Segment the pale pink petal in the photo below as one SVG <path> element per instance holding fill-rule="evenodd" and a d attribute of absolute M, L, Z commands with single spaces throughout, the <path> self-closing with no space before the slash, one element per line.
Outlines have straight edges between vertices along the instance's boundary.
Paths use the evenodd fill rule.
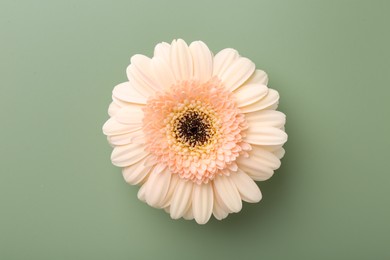
<path fill-rule="evenodd" d="M 169 65 L 165 60 L 160 57 L 154 57 L 152 60 L 151 65 L 153 74 L 157 81 L 159 81 L 163 89 L 166 89 L 170 87 L 177 82 L 174 75 Z"/>
<path fill-rule="evenodd" d="M 143 202 L 146 202 L 146 184 L 145 184 L 141 186 L 137 194 L 138 199 Z"/>
<path fill-rule="evenodd" d="M 153 167 L 146 167 L 143 165 L 145 160 L 145 158 L 140 161 L 139 162 L 127 167 L 122 168 L 122 173 L 123 177 L 127 183 L 134 185 L 136 185 L 142 182 L 146 179 L 152 168 Z"/>
<path fill-rule="evenodd" d="M 161 207 L 163 206 L 163 202 L 168 192 L 171 178 L 171 174 L 169 170 L 170 169 L 164 168 L 163 170 L 157 165 L 152 171 L 147 181 L 146 197 L 146 201 L 150 206 L 157 207 Z"/>
<path fill-rule="evenodd" d="M 218 76 L 221 80 L 227 89 L 233 91 L 242 85 L 253 73 L 255 69 L 255 65 L 253 62 L 246 58 L 242 57 L 240 57 L 232 64 L 227 69 L 223 74 L 219 74 Z"/>
<path fill-rule="evenodd" d="M 252 75 L 245 83 L 246 84 L 257 84 L 268 85 L 268 75 L 262 70 L 255 70 L 255 71 Z"/>
<path fill-rule="evenodd" d="M 192 55 L 193 63 L 193 71 L 194 69 L 193 75 L 195 80 L 199 80 L 200 82 L 204 82 L 208 81 L 212 77 L 213 65 L 213 59 L 212 54 L 208 47 L 201 41 L 196 41 L 191 43 L 189 47 Z"/>
<path fill-rule="evenodd" d="M 180 179 L 177 175 L 178 174 L 172 174 L 170 183 L 169 188 L 169 189 L 163 203 L 163 206 L 164 208 L 170 206 L 173 194 Z"/>
<path fill-rule="evenodd" d="M 223 176 L 217 176 L 214 181 L 213 184 L 214 184 L 214 188 L 218 197 L 220 198 L 222 203 L 232 212 L 238 212 L 240 211 L 242 207 L 242 203 L 240 195 L 236 187 L 230 178 L 227 176 L 221 175 Z"/>
<path fill-rule="evenodd" d="M 246 132 L 246 137 L 243 139 L 247 142 L 251 144 L 262 145 L 275 145 L 284 144 L 287 140 L 287 134 L 283 131 L 280 129 L 273 127 L 264 126 L 260 127 L 256 127 L 256 124 L 251 124 L 253 125 L 249 125 L 249 127 L 247 131 Z"/>
<path fill-rule="evenodd" d="M 151 64 L 152 60 L 144 55 L 137 54 L 131 57 L 131 64 L 135 65 L 134 66 L 134 72 L 137 76 L 137 77 L 142 83 L 142 85 L 154 91 L 158 91 L 162 89 L 161 88 L 160 82 L 155 80 L 154 75 L 151 70 L 152 69 Z"/>
<path fill-rule="evenodd" d="M 214 195 L 214 199 L 213 212 L 214 217 L 218 220 L 222 220 L 222 219 L 226 218 L 231 211 L 230 211 L 221 203 L 221 199 L 218 196 Z"/>
<path fill-rule="evenodd" d="M 258 101 L 247 106 L 239 108 L 241 109 L 242 113 L 247 113 L 260 110 L 265 109 L 273 105 L 277 104 L 279 99 L 279 95 L 277 91 L 272 89 L 268 89 L 268 94 L 264 97 Z"/>
<path fill-rule="evenodd" d="M 174 40 L 171 45 L 170 56 L 170 63 L 173 73 L 174 74 L 176 79 L 180 81 L 184 80 L 188 80 L 192 79 L 193 75 L 193 63 L 191 53 L 188 46 L 184 40 L 180 39 L 176 40 L 178 41 Z"/>
<path fill-rule="evenodd" d="M 170 56 L 170 51 L 171 45 L 169 43 L 163 42 L 156 45 L 154 51 L 154 57 L 157 57 L 161 58 L 167 62 L 169 62 Z"/>
<path fill-rule="evenodd" d="M 194 216 L 192 207 L 189 207 L 187 211 L 184 213 L 183 218 L 186 220 L 190 220 L 194 219 Z"/>
<path fill-rule="evenodd" d="M 213 189 L 211 183 L 206 184 L 194 185 L 193 191 L 192 206 L 194 217 L 197 223 L 199 224 L 203 224 L 207 223 L 211 216 L 213 207 Z"/>
<path fill-rule="evenodd" d="M 283 113 L 279 111 L 269 110 L 261 110 L 245 114 L 245 117 L 249 125 L 253 125 L 255 127 L 266 127 L 266 126 L 279 128 L 285 125 L 286 117 Z"/>
<path fill-rule="evenodd" d="M 136 125 L 137 124 L 132 125 L 119 123 L 113 116 L 112 118 L 108 119 L 104 125 L 103 126 L 103 133 L 106 135 L 118 135 L 136 131 L 142 128 L 142 124 Z"/>
<path fill-rule="evenodd" d="M 140 129 L 133 132 L 125 133 L 126 134 L 112 135 L 108 136 L 108 138 L 109 142 L 113 145 L 125 145 L 131 143 L 143 143 L 141 142 L 134 142 L 134 138 L 140 136 L 138 135 L 143 135 L 142 129 Z"/>
<path fill-rule="evenodd" d="M 141 95 L 147 98 L 153 95 L 155 91 L 148 84 L 144 82 L 144 80 L 142 74 L 141 76 L 139 71 L 134 64 L 131 64 L 127 67 L 126 72 L 127 76 L 131 86 Z"/>
<path fill-rule="evenodd" d="M 281 148 L 273 152 L 274 153 L 276 157 L 280 159 L 284 157 L 285 153 L 285 149 L 283 148 Z"/>
<path fill-rule="evenodd" d="M 131 82 L 123 82 L 125 83 L 121 83 L 114 87 L 113 92 L 113 96 L 122 101 L 131 103 L 142 104 L 146 104 L 146 97 L 140 94 L 130 83 Z"/>
<path fill-rule="evenodd" d="M 232 173 L 230 177 L 231 177 L 239 192 L 243 201 L 244 201 L 252 203 L 256 203 L 260 201 L 262 197 L 262 195 L 259 188 L 253 180 L 245 173 L 240 170 L 239 169 L 236 173 Z"/>
<path fill-rule="evenodd" d="M 170 208 L 170 215 L 172 219 L 177 219 L 183 216 L 188 209 L 191 205 L 192 201 L 192 195 L 193 185 L 194 185 L 192 181 L 186 181 L 180 180 L 177 185 L 174 194 L 173 194 L 171 203 Z"/>
<path fill-rule="evenodd" d="M 113 151 L 111 155 L 111 160 L 113 164 L 119 167 L 122 167 L 129 166 L 140 161 L 142 159 L 146 157 L 149 153 L 145 151 L 144 146 L 144 144 L 128 144 L 126 145 L 120 146 L 116 146 Z"/>
<path fill-rule="evenodd" d="M 235 50 L 230 48 L 226 48 L 217 53 L 214 58 L 213 65 L 213 76 L 218 76 L 223 75 L 228 68 L 239 58 L 239 53 Z"/>
<path fill-rule="evenodd" d="M 254 103 L 258 101 L 264 97 L 268 92 L 268 90 L 267 86 L 259 84 L 245 84 L 245 85 L 235 91 L 235 95 L 238 108 L 239 107 L 243 107 Z"/>
<path fill-rule="evenodd" d="M 142 120 L 144 115 L 141 107 L 140 107 L 136 105 L 128 105 L 130 106 L 123 107 L 118 111 L 114 117 L 119 123 L 135 126 L 142 126 Z"/>
<path fill-rule="evenodd" d="M 269 179 L 273 174 L 276 169 L 280 167 L 280 161 L 278 157 L 271 152 L 267 150 L 260 146 L 252 145 L 252 149 L 249 153 L 249 157 L 242 156 L 237 159 L 237 163 L 240 169 L 242 170 L 255 180 L 263 181 Z"/>
<path fill-rule="evenodd" d="M 108 110 L 108 114 L 112 117 L 120 110 L 121 106 L 120 106 L 114 102 L 110 102 L 112 103 L 110 104 Z"/>

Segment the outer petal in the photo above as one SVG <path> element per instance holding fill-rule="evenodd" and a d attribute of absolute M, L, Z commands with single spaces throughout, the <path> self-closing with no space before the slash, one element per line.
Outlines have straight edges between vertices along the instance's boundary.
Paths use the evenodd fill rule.
<path fill-rule="evenodd" d="M 134 139 L 139 137 L 140 135 L 144 136 L 143 135 L 142 129 L 136 131 L 123 134 L 116 135 L 112 135 L 108 136 L 108 140 L 110 143 L 111 144 L 116 146 L 120 145 L 124 145 L 132 143 L 143 143 L 141 142 L 135 142 Z"/>
<path fill-rule="evenodd" d="M 163 89 L 169 88 L 172 85 L 176 83 L 176 80 L 172 71 L 167 61 L 160 57 L 154 57 L 152 60 L 151 64 L 152 70 L 157 81 L 159 81 Z"/>
<path fill-rule="evenodd" d="M 189 207 L 189 208 L 185 213 L 183 216 L 183 218 L 187 220 L 191 220 L 194 219 L 194 216 L 192 207 Z"/>
<path fill-rule="evenodd" d="M 255 71 L 252 75 L 245 83 L 246 84 L 257 84 L 268 85 L 268 75 L 262 70 L 255 70 Z"/>
<path fill-rule="evenodd" d="M 286 117 L 282 112 L 273 110 L 261 110 L 245 114 L 245 117 L 249 125 L 253 125 L 255 128 L 267 126 L 279 128 L 285 125 Z"/>
<path fill-rule="evenodd" d="M 131 82 L 124 82 L 114 87 L 113 92 L 113 96 L 114 96 L 120 100 L 131 103 L 142 104 L 146 104 L 146 97 L 140 94 L 130 83 Z"/>
<path fill-rule="evenodd" d="M 121 106 L 120 106 L 114 102 L 110 102 L 112 103 L 110 104 L 108 109 L 108 113 L 111 117 L 113 116 L 120 110 Z"/>
<path fill-rule="evenodd" d="M 268 93 L 268 89 L 266 85 L 256 84 L 249 84 L 243 86 L 235 91 L 236 102 L 238 107 L 243 107 L 249 105 L 258 101 L 264 97 Z"/>
<path fill-rule="evenodd" d="M 268 151 L 260 146 L 252 145 L 252 149 L 249 153 L 249 157 L 242 156 L 237 159 L 237 163 L 240 169 L 242 170 L 255 180 L 262 181 L 269 179 L 273 174 L 275 169 L 280 168 L 280 160 L 272 152 Z"/>
<path fill-rule="evenodd" d="M 124 134 L 136 131 L 140 129 L 141 129 L 142 125 L 141 124 L 139 125 L 134 124 L 132 125 L 120 123 L 114 118 L 113 117 L 109 119 L 108 119 L 105 124 L 104 124 L 102 129 L 104 134 L 107 135 L 117 135 Z"/>
<path fill-rule="evenodd" d="M 145 184 L 143 185 L 142 185 L 137 194 L 138 199 L 143 202 L 146 202 L 145 195 L 146 197 L 146 184 Z"/>
<path fill-rule="evenodd" d="M 122 173 L 124 178 L 127 183 L 134 185 L 141 183 L 148 175 L 149 174 L 152 167 L 146 167 L 144 166 L 144 162 L 146 158 L 145 158 L 140 161 L 139 162 L 127 167 L 122 168 Z"/>
<path fill-rule="evenodd" d="M 143 96 L 147 98 L 155 93 L 154 89 L 150 87 L 147 83 L 144 82 L 143 76 L 140 75 L 140 71 L 138 70 L 134 64 L 130 64 L 127 68 L 126 70 L 127 76 L 132 87 L 139 93 Z"/>
<path fill-rule="evenodd" d="M 245 202 L 255 203 L 260 201 L 262 197 L 262 195 L 259 188 L 253 180 L 246 174 L 240 170 L 239 169 L 236 173 L 232 173 L 230 177 L 231 177 L 239 192 L 241 196 L 242 200 L 247 201 Z"/>
<path fill-rule="evenodd" d="M 181 39 L 176 40 L 172 42 L 170 54 L 170 63 L 171 67 L 176 79 L 180 81 L 181 80 L 187 80 L 192 79 L 193 75 L 193 63 L 191 53 L 188 46 L 185 41 Z"/>
<path fill-rule="evenodd" d="M 195 219 L 198 224 L 203 224 L 207 223 L 211 216 L 213 207 L 213 202 L 214 198 L 212 186 L 209 182 L 206 184 L 194 185 L 193 194 L 192 208 Z"/>
<path fill-rule="evenodd" d="M 264 127 L 266 126 L 259 127 L 258 128 L 256 124 L 251 124 L 253 125 L 249 125 L 249 127 L 247 131 L 246 132 L 246 137 L 243 139 L 247 142 L 251 144 L 262 145 L 275 145 L 284 144 L 287 140 L 287 134 L 282 130 L 278 128 L 272 127 Z"/>
<path fill-rule="evenodd" d="M 284 148 L 281 148 L 273 152 L 275 155 L 276 156 L 280 159 L 284 157 L 285 153 L 285 152 Z"/>
<path fill-rule="evenodd" d="M 213 76 L 218 76 L 223 75 L 228 68 L 239 58 L 239 55 L 237 51 L 233 49 L 229 48 L 222 50 L 215 55 L 213 65 Z"/>
<path fill-rule="evenodd" d="M 163 206 L 164 208 L 170 206 L 173 194 L 180 179 L 177 175 L 178 174 L 172 174 L 170 183 L 169 188 L 169 189 L 163 203 Z"/>
<path fill-rule="evenodd" d="M 255 65 L 253 62 L 246 58 L 242 57 L 239 57 L 223 74 L 219 74 L 218 76 L 224 84 L 226 88 L 232 91 L 233 91 L 242 85 L 253 73 L 255 69 Z"/>
<path fill-rule="evenodd" d="M 160 82 L 156 81 L 154 77 L 154 75 L 151 70 L 151 62 L 152 60 L 144 55 L 137 54 L 131 57 L 131 64 L 135 65 L 134 66 L 134 73 L 142 84 L 143 86 L 147 86 L 147 88 L 151 89 L 154 91 L 158 91 L 161 89 Z"/>
<path fill-rule="evenodd" d="M 154 57 L 158 57 L 163 59 L 165 62 L 169 63 L 170 55 L 170 50 L 171 46 L 169 43 L 163 42 L 156 45 L 154 51 Z"/>
<path fill-rule="evenodd" d="M 194 69 L 193 73 L 194 79 L 198 80 L 201 82 L 205 82 L 209 80 L 212 76 L 213 64 L 213 59 L 211 51 L 209 49 L 206 44 L 205 44 L 201 41 L 196 41 L 191 43 L 189 47 L 192 55 L 193 63 L 193 69 Z"/>
<path fill-rule="evenodd" d="M 221 203 L 222 203 L 232 212 L 238 212 L 241 210 L 242 206 L 241 198 L 239 193 L 236 187 L 232 181 L 228 176 L 223 175 L 221 176 L 217 176 L 214 180 L 214 186 L 216 193 L 217 196 L 221 199 Z"/>
<path fill-rule="evenodd" d="M 161 166 L 157 165 L 153 170 L 150 175 L 147 182 L 146 195 L 146 201 L 150 206 L 157 207 L 163 207 L 163 202 L 168 192 L 171 178 L 172 175 L 168 168 L 161 170 L 161 168 L 166 166 Z"/>
<path fill-rule="evenodd" d="M 119 110 L 114 117 L 119 123 L 135 126 L 142 126 L 142 121 L 144 116 L 143 111 L 142 111 L 140 106 L 136 105 L 130 105 L 125 107 L 124 107 Z"/>
<path fill-rule="evenodd" d="M 265 109 L 273 105 L 277 104 L 279 99 L 279 95 L 277 91 L 272 89 L 268 89 L 268 93 L 265 97 L 254 103 L 247 106 L 243 107 L 240 108 L 241 112 L 246 113 L 247 113 L 260 110 Z"/>
<path fill-rule="evenodd" d="M 214 199 L 213 212 L 214 217 L 218 220 L 221 220 L 227 217 L 230 211 L 225 207 L 218 196 L 214 195 Z M 215 190 L 214 193 L 215 195 Z"/>
<path fill-rule="evenodd" d="M 144 144 L 127 144 L 129 145 L 117 146 L 115 147 L 111 155 L 111 160 L 113 164 L 119 167 L 122 167 L 129 166 L 140 161 L 141 159 L 145 158 L 148 154 L 149 153 L 144 150 Z"/>
<path fill-rule="evenodd" d="M 179 180 L 178 185 L 177 183 L 176 189 L 172 197 L 172 199 L 170 207 L 170 215 L 172 219 L 177 219 L 183 216 L 188 209 L 189 208 L 190 208 L 192 202 L 192 198 L 193 182 L 189 181 Z"/>

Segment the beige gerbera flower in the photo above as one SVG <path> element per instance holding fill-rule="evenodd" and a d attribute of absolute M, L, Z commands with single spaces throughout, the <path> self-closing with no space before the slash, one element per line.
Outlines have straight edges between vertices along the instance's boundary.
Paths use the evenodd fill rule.
<path fill-rule="evenodd" d="M 187 45 L 181 38 L 170 43 L 161 43 L 156 46 L 153 59 L 139 54 L 133 56 L 127 70 L 128 81 L 117 85 L 113 91 L 113 100 L 108 111 L 111 118 L 103 125 L 103 131 L 114 148 L 111 158 L 113 164 L 122 168 L 124 179 L 131 185 L 142 185 L 138 193 L 138 198 L 153 207 L 164 209 L 173 218 L 195 219 L 198 224 L 207 223 L 212 214 L 219 220 L 224 219 L 229 213 L 238 212 L 242 209 L 242 200 L 251 203 L 259 202 L 262 197 L 260 190 L 254 181 L 263 181 L 271 177 L 276 169 L 280 167 L 280 158 L 285 154 L 282 145 L 288 140 L 284 129 L 285 115 L 276 110 L 279 98 L 278 92 L 267 87 L 268 77 L 264 71 L 255 69 L 255 64 L 247 58 L 241 57 L 235 49 L 224 49 L 214 56 L 205 44 L 199 40 Z"/>

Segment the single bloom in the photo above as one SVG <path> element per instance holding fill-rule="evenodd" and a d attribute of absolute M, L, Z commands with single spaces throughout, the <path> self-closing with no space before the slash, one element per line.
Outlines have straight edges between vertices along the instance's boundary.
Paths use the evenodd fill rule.
<path fill-rule="evenodd" d="M 263 181 L 269 179 L 280 166 L 280 160 L 284 154 L 283 144 L 288 140 L 284 128 L 286 115 L 276 110 L 279 99 L 278 92 L 267 87 L 268 79 L 266 72 L 257 69 L 252 61 L 239 55 L 236 50 L 229 48 L 223 50 L 214 55 L 202 41 L 194 41 L 188 46 L 185 41 L 178 39 L 169 44 L 164 42 L 156 45 L 153 58 L 138 54 L 133 56 L 127 70 L 128 81 L 117 85 L 113 90 L 112 101 L 108 110 L 110 117 L 104 125 L 103 130 L 113 148 L 111 159 L 113 164 L 122 168 L 123 177 L 127 183 L 141 186 L 138 193 L 138 198 L 153 207 L 164 209 L 173 218 L 195 219 L 198 224 L 206 224 L 212 215 L 219 220 L 226 218 L 229 213 L 239 212 L 242 207 L 242 201 L 253 203 L 260 202 L 262 195 L 255 181 Z"/>

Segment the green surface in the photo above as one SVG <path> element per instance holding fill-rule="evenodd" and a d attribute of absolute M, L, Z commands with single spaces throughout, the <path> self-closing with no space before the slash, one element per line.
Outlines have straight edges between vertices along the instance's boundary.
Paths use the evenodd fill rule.
<path fill-rule="evenodd" d="M 389 1 L 129 1 L 4 1 L 0 1 L 0 116 L 1 120 L 0 151 L 0 259 L 204 259 L 208 258 L 219 259 L 390 259 L 389 154 L 390 70 Z M 165 212 L 151 208 L 136 199 L 137 187 L 129 186 L 123 181 L 119 168 L 112 166 L 109 158 L 111 150 L 100 128 L 108 117 L 107 112 L 113 86 L 126 80 L 125 69 L 132 55 L 138 53 L 151 55 L 155 43 L 180 37 L 188 41 L 204 40 L 215 53 L 226 47 L 234 47 L 270 74 L 270 86 L 281 93 L 280 109 L 287 114 L 287 130 L 289 137 L 282 166 L 270 181 L 259 183 L 264 199 L 260 204 L 244 204 L 242 213 L 231 215 L 222 222 L 213 220 L 201 227 L 193 221 L 172 221 Z"/>

